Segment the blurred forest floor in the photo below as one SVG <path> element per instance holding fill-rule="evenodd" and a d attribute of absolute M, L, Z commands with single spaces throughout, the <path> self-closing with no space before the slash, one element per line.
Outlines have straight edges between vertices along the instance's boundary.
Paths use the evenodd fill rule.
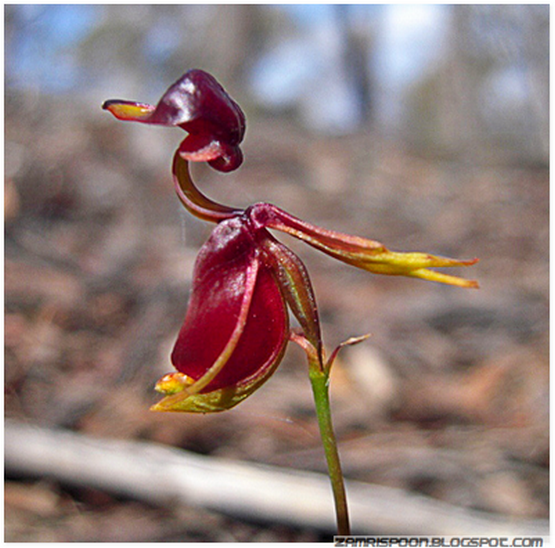
<path fill-rule="evenodd" d="M 287 238 L 309 268 L 319 304 L 325 340 L 330 349 L 349 336 L 371 333 L 369 341 L 344 351 L 335 367 L 331 390 L 340 449 L 346 477 L 425 494 L 456 505 L 518 517 L 547 518 L 549 509 L 548 366 L 548 167 L 518 164 L 496 151 L 471 150 L 459 159 L 418 154 L 372 134 L 320 139 L 298 130 L 292 122 L 256 117 L 248 129 L 243 167 L 225 176 L 196 165 L 193 172 L 202 191 L 220 202 L 241 205 L 267 200 L 302 218 L 328 228 L 376 239 L 395 250 L 425 251 L 460 258 L 480 257 L 478 265 L 456 273 L 480 281 L 481 290 L 463 290 L 410 279 L 379 277 L 351 268 Z M 185 215 L 174 195 L 169 171 L 171 158 L 181 133 L 118 123 L 106 114 L 49 99 L 38 108 L 30 99 L 8 97 L 6 110 L 5 265 L 6 416 L 46 427 L 63 427 L 93 436 L 157 441 L 203 454 L 325 472 L 303 354 L 291 344 L 281 367 L 264 387 L 233 411 L 211 416 L 150 413 L 156 379 L 172 370 L 168 357 L 185 312 L 194 257 L 212 227 Z M 6 492 L 6 541 L 318 541 L 319 532 L 242 522 L 198 508 L 153 507 L 95 490 L 61 485 L 52 480 L 9 477 Z"/>

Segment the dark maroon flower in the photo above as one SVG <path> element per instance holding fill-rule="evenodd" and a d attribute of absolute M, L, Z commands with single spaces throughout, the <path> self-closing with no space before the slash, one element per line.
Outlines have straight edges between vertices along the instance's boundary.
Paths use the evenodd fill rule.
<path fill-rule="evenodd" d="M 206 161 L 221 172 L 237 168 L 243 159 L 239 147 L 245 132 L 245 119 L 241 110 L 212 76 L 200 70 L 191 70 L 170 87 L 156 106 L 117 100 L 102 105 L 119 119 L 181 127 L 189 133 L 176 151 L 172 167 L 175 189 L 183 205 L 198 218 L 218 223 L 211 236 L 201 249 L 195 265 L 192 292 L 185 320 L 172 353 L 172 362 L 177 371 L 162 378 L 155 388 L 166 396 L 151 409 L 159 411 L 215 412 L 231 408 L 249 395 L 268 379 L 278 365 L 290 338 L 299 343 L 324 371 L 332 362 L 338 348 L 325 363 L 316 303 L 308 273 L 300 259 L 270 234 L 268 228 L 285 232 L 339 260 L 374 273 L 410 276 L 465 287 L 477 287 L 476 283 L 429 269 L 436 267 L 469 266 L 477 260 L 461 261 L 420 253 L 403 253 L 391 251 L 379 242 L 324 229 L 301 220 L 271 204 L 259 203 L 242 210 L 217 203 L 200 192 L 191 179 L 188 167 L 188 161 Z M 288 308 L 298 320 L 302 334 L 292 333 L 289 328 Z M 356 338 L 343 344 L 352 344 L 362 339 Z"/>
<path fill-rule="evenodd" d="M 198 69 L 194 69 L 187 72 L 166 91 L 156 106 L 123 100 L 110 100 L 103 103 L 103 108 L 110 111 L 117 119 L 169 126 L 178 126 L 189 133 L 178 148 L 184 159 L 192 161 L 206 161 L 215 169 L 226 172 L 239 168 L 243 158 L 239 145 L 244 137 L 246 124 L 243 112 L 211 74 Z"/>

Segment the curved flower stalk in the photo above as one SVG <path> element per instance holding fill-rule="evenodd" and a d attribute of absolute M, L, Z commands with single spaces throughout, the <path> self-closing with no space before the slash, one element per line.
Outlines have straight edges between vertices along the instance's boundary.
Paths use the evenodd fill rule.
<path fill-rule="evenodd" d="M 158 381 L 155 389 L 165 396 L 151 410 L 207 413 L 227 410 L 238 404 L 268 380 L 280 363 L 289 339 L 298 344 L 306 351 L 319 424 L 335 500 L 339 531 L 343 535 L 349 531 L 346 497 L 329 406 L 329 373 L 340 347 L 361 342 L 365 337 L 353 338 L 338 346 L 327 359 L 325 355 L 316 301 L 308 273 L 300 258 L 275 238 L 268 229 L 277 230 L 292 235 L 336 259 L 376 274 L 402 275 L 469 288 L 478 287 L 477 283 L 430 269 L 438 267 L 459 267 L 474 265 L 478 259 L 462 261 L 421 253 L 392 252 L 379 242 L 324 229 L 297 218 L 272 204 L 258 203 L 243 209 L 220 204 L 205 196 L 192 181 L 189 170 L 189 161 L 206 161 L 216 170 L 226 172 L 238 168 L 243 158 L 240 146 L 245 133 L 245 117 L 240 108 L 212 76 L 201 70 L 190 70 L 166 91 L 156 106 L 124 100 L 109 100 L 102 106 L 120 120 L 180 127 L 188 133 L 175 153 L 172 168 L 175 190 L 181 202 L 188 211 L 199 218 L 217 224 L 208 241 L 202 246 L 195 264 L 191 297 L 185 319 L 171 356 L 176 372 L 168 374 Z M 301 327 L 301 333 L 290 331 L 288 310 L 295 316 Z"/>

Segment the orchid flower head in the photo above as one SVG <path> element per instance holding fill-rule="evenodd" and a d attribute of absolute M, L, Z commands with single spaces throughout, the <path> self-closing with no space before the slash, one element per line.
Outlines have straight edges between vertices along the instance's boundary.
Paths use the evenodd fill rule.
<path fill-rule="evenodd" d="M 379 242 L 322 228 L 302 220 L 271 204 L 257 203 L 244 209 L 221 204 L 205 196 L 194 183 L 189 172 L 189 162 L 205 161 L 219 171 L 232 171 L 242 163 L 242 154 L 239 146 L 245 134 L 245 117 L 240 107 L 211 75 L 201 70 L 190 70 L 168 89 L 156 106 L 120 100 L 106 101 L 102 107 L 121 120 L 180 127 L 189 133 L 175 152 L 172 169 L 175 190 L 185 208 L 198 218 L 218 224 L 200 251 L 194 267 L 192 290 L 186 315 L 171 356 L 176 372 L 165 375 L 155 386 L 165 397 L 151 409 L 158 411 L 215 412 L 231 408 L 250 395 L 272 375 L 282 359 L 288 341 L 292 340 L 304 348 L 312 362 L 320 364 L 322 371 L 328 370 L 340 347 L 358 342 L 364 338 L 353 338 L 338 346 L 329 360 L 325 359 L 316 300 L 307 269 L 299 257 L 274 237 L 270 230 L 284 232 L 341 261 L 376 274 L 409 276 L 466 288 L 478 287 L 477 282 L 433 270 L 438 267 L 461 267 L 475 264 L 477 259 L 463 261 L 417 252 L 393 252 Z M 290 331 L 289 312 L 297 319 L 302 333 Z"/>
<path fill-rule="evenodd" d="M 110 111 L 117 119 L 166 126 L 178 126 L 189 133 L 179 147 L 180 155 L 188 161 L 207 161 L 214 169 L 225 172 L 237 169 L 244 159 L 239 146 L 244 137 L 246 125 L 244 113 L 212 75 L 200 69 L 191 69 L 166 90 L 156 106 L 148 104 L 117 99 L 106 101 L 101 108 Z"/>

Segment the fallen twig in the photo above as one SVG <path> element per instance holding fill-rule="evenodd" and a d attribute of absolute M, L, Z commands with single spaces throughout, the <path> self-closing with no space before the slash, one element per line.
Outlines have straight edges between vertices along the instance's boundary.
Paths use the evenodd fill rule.
<path fill-rule="evenodd" d="M 146 442 L 99 439 L 67 431 L 40 428 L 9 420 L 5 424 L 5 463 L 7 472 L 40 477 L 49 476 L 74 485 L 88 486 L 162 505 L 179 502 L 203 507 L 241 518 L 285 523 L 296 526 L 313 527 L 332 532 L 335 524 L 328 477 L 320 474 L 196 455 L 189 452 Z M 524 535 L 547 536 L 549 529 L 547 520 L 519 520 L 465 509 L 401 490 L 351 481 L 347 485 L 354 533 L 362 534 L 461 535 Z"/>

